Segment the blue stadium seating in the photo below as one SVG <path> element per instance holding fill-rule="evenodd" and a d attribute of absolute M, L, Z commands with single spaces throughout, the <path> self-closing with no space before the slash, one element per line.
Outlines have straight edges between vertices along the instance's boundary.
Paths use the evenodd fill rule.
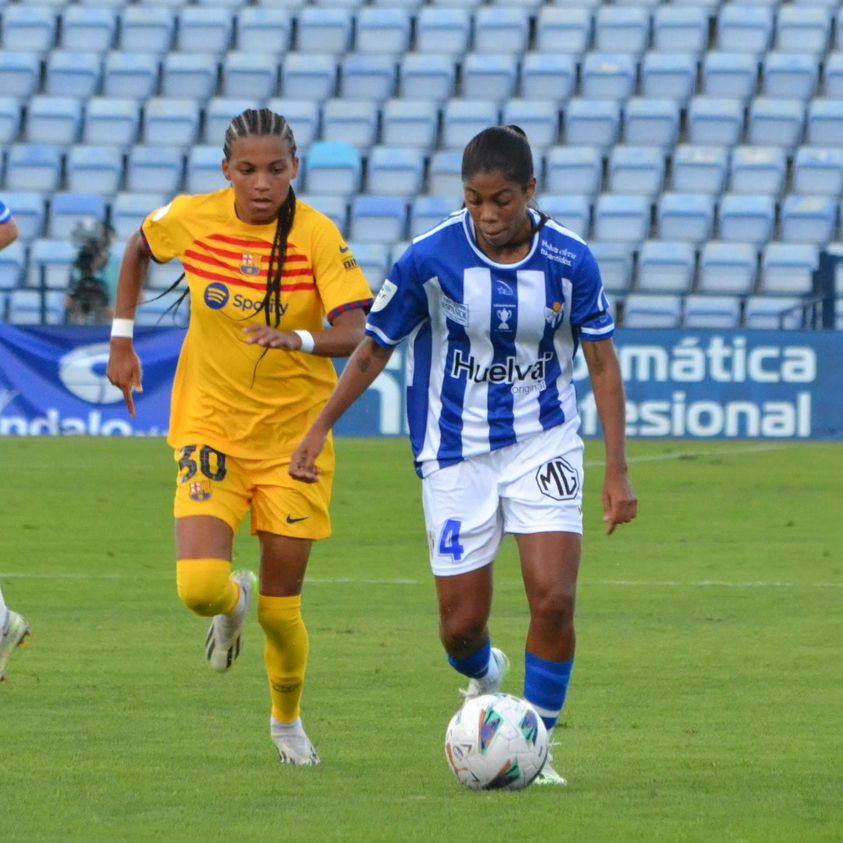
<path fill-rule="evenodd" d="M 588 197 L 568 194 L 560 195 L 543 195 L 538 203 L 539 208 L 560 223 L 583 238 L 587 237 L 590 229 L 591 207 Z"/>
<path fill-rule="evenodd" d="M 633 56 L 621 53 L 600 53 L 594 52 L 586 55 L 581 66 L 581 89 L 584 96 L 599 99 L 625 100 L 633 93 L 636 79 L 636 63 Z"/>
<path fill-rule="evenodd" d="M 560 127 L 560 117 L 559 110 L 555 103 L 516 98 L 510 98 L 504 103 L 502 112 L 501 121 L 504 125 L 514 124 L 520 126 L 526 133 L 533 149 L 545 149 L 557 143 L 559 139 Z"/>
<path fill-rule="evenodd" d="M 112 46 L 117 27 L 117 16 L 115 11 L 107 8 L 88 8 L 81 6 L 69 5 L 62 11 L 62 46 L 67 51 L 89 51 L 103 54 Z"/>
<path fill-rule="evenodd" d="M 267 106 L 277 113 L 284 115 L 293 129 L 300 156 L 317 139 L 320 126 L 320 110 L 316 103 L 306 100 L 280 98 L 268 100 Z M 224 129 L 212 138 L 206 137 L 206 143 L 219 143 L 224 134 Z M 231 111 L 230 119 L 240 112 L 236 109 Z M 218 114 L 222 115 L 222 106 Z"/>
<path fill-rule="evenodd" d="M 378 111 L 376 103 L 337 99 L 331 99 L 326 102 L 322 114 L 322 138 L 326 141 L 343 141 L 365 150 L 374 143 L 377 131 Z"/>
<path fill-rule="evenodd" d="M 760 295 L 747 297 L 744 316 L 744 323 L 747 328 L 758 329 L 798 329 L 801 325 L 801 318 L 794 308 L 799 302 L 798 298 Z"/>
<path fill-rule="evenodd" d="M 351 240 L 362 243 L 391 243 L 404 237 L 407 220 L 407 204 L 404 198 L 380 196 L 358 196 L 352 201 L 350 226 Z"/>
<path fill-rule="evenodd" d="M 352 20 L 351 14 L 347 9 L 335 8 L 322 8 L 314 6 L 306 6 L 298 16 L 297 22 L 298 26 L 296 48 L 299 53 L 328 54 L 340 54 L 347 50 L 351 42 Z"/>
<path fill-rule="evenodd" d="M 830 10 L 817 6 L 803 7 L 784 4 L 777 13 L 775 48 L 784 52 L 809 52 L 816 54 L 824 52 L 828 45 L 831 28 L 831 19 Z"/>
<path fill-rule="evenodd" d="M 665 192 L 658 201 L 657 206 L 658 232 L 661 239 L 697 243 L 701 243 L 711 236 L 714 218 L 714 198 L 708 195 L 699 193 L 687 193 Z"/>
<path fill-rule="evenodd" d="M 309 194 L 326 194 L 349 195 L 359 191 L 361 178 L 361 160 L 358 152 L 353 145 L 346 142 L 317 142 L 312 145 L 306 154 L 306 187 Z"/>
<path fill-rule="evenodd" d="M 730 241 L 749 242 L 761 245 L 771 237 L 775 223 L 775 203 L 772 197 L 759 195 L 742 195 L 727 193 L 721 198 L 718 216 L 718 237 L 722 240 Z"/>
<path fill-rule="evenodd" d="M 426 55 L 418 53 L 408 53 L 402 60 L 399 67 L 400 89 L 402 97 L 409 99 L 442 101 L 453 95 L 455 83 L 455 69 L 453 61 L 446 55 Z"/>
<path fill-rule="evenodd" d="M 165 205 L 170 197 L 164 194 L 146 193 L 121 193 L 116 196 L 111 204 L 111 210 L 110 221 L 118 240 L 125 240 L 140 229 L 142 222 L 152 211 Z"/>
<path fill-rule="evenodd" d="M 9 294 L 8 305 L 8 321 L 13 324 L 22 325 L 41 324 L 43 315 L 43 323 L 50 325 L 60 324 L 64 321 L 65 309 L 64 305 L 65 299 L 65 293 L 55 291 L 43 293 L 36 290 L 16 289 Z"/>
<path fill-rule="evenodd" d="M 16 192 L 4 191 L 2 195 L 3 200 L 9 208 L 13 209 L 14 217 L 18 228 L 20 241 L 26 243 L 42 235 L 46 216 L 45 209 L 45 200 L 39 192 Z"/>
<path fill-rule="evenodd" d="M 542 53 L 580 55 L 587 49 L 591 40 L 592 24 L 592 15 L 587 9 L 578 7 L 556 6 L 545 5 L 541 7 L 537 18 L 536 41 L 536 50 Z"/>
<path fill-rule="evenodd" d="M 222 84 L 221 89 L 223 97 L 236 97 L 262 101 L 276 94 L 278 86 L 278 65 L 275 58 L 266 54 L 247 52 L 229 52 L 222 65 Z"/>
<path fill-rule="evenodd" d="M 31 244 L 28 274 L 25 283 L 29 286 L 41 286 L 42 280 L 44 285 L 51 288 L 66 288 L 69 282 L 71 270 L 77 254 L 77 248 L 67 240 L 37 239 Z"/>
<path fill-rule="evenodd" d="M 238 12 L 237 43 L 239 51 L 257 54 L 267 54 L 278 56 L 287 53 L 291 45 L 292 17 L 282 9 L 270 8 L 245 7 Z"/>
<path fill-rule="evenodd" d="M 824 245 L 833 239 L 837 225 L 837 204 L 833 198 L 828 196 L 802 196 L 790 195 L 785 198 L 781 208 L 781 239 L 785 241 Z"/>
<path fill-rule="evenodd" d="M 610 293 L 625 293 L 629 288 L 633 280 L 634 252 L 637 244 L 612 241 L 605 241 L 593 240 L 589 245 L 598 263 L 604 288 Z"/>
<path fill-rule="evenodd" d="M 740 99 L 702 96 L 696 96 L 691 99 L 688 115 L 688 138 L 692 144 L 732 146 L 739 142 L 743 131 L 744 115 L 743 105 Z"/>
<path fill-rule="evenodd" d="M 144 52 L 162 54 L 170 50 L 176 26 L 175 12 L 166 8 L 126 6 L 120 14 L 120 29 L 119 46 L 122 53 L 127 54 Z"/>
<path fill-rule="evenodd" d="M 843 137 L 843 100 L 835 100 L 824 98 L 814 98 L 810 104 L 808 114 L 808 128 L 807 135 L 808 141 L 811 145 L 825 147 L 839 147 L 841 137 Z"/>
<path fill-rule="evenodd" d="M 194 100 L 184 99 L 152 98 L 145 105 L 145 120 L 144 143 L 154 146 L 186 147 L 195 142 L 198 130 L 200 114 L 198 105 Z"/>
<path fill-rule="evenodd" d="M 843 194 L 843 150 L 836 148 L 829 149 L 810 147 L 799 147 L 794 160 L 793 181 L 793 190 L 796 194 L 837 196 Z"/>
<path fill-rule="evenodd" d="M 155 192 L 171 196 L 179 191 L 184 170 L 184 159 L 180 150 L 166 147 L 156 147 L 137 145 L 132 148 L 128 155 L 126 189 L 132 192 Z"/>
<path fill-rule="evenodd" d="M 27 141 L 34 143 L 50 143 L 65 145 L 74 143 L 79 133 L 82 120 L 82 112 L 80 103 L 77 99 L 66 97 L 36 96 L 29 103 L 27 118 Z"/>
<path fill-rule="evenodd" d="M 492 103 L 484 100 L 468 100 L 452 99 L 447 103 L 443 112 L 443 129 L 442 138 L 444 148 L 461 149 L 479 132 L 491 125 L 496 125 L 499 121 L 499 113 L 496 106 Z"/>
<path fill-rule="evenodd" d="M 684 307 L 683 326 L 698 329 L 712 329 L 729 330 L 738 328 L 740 323 L 740 299 L 733 296 L 716 296 L 690 295 L 685 298 Z"/>
<path fill-rule="evenodd" d="M 221 54 L 229 48 L 232 39 L 233 17 L 230 12 L 222 8 L 203 8 L 186 6 L 179 13 L 176 44 L 178 50 L 189 53 Z"/>
<path fill-rule="evenodd" d="M 652 196 L 660 193 L 663 187 L 665 171 L 664 157 L 659 149 L 645 146 L 636 146 L 616 145 L 609 156 L 609 188 L 614 193 L 638 194 Z"/>
<path fill-rule="evenodd" d="M 638 282 L 636 287 L 637 291 L 684 293 L 689 291 L 693 283 L 695 268 L 695 249 L 691 243 L 656 240 L 647 240 L 642 245 L 638 260 Z"/>
<path fill-rule="evenodd" d="M 459 204 L 463 194 L 461 172 L 462 150 L 441 150 L 436 152 L 431 156 L 429 168 L 428 193 L 434 196 L 445 196 L 449 197 L 449 202 Z"/>
<path fill-rule="evenodd" d="M 406 10 L 399 8 L 387 8 L 363 7 L 356 16 L 356 53 L 361 54 L 386 54 L 397 56 L 404 54 L 409 48 L 412 18 Z"/>
<path fill-rule="evenodd" d="M 787 159 L 784 148 L 778 147 L 769 147 L 748 145 L 736 147 L 732 154 L 731 171 L 729 190 L 734 193 L 747 194 L 769 194 L 777 197 L 783 190 L 787 173 Z"/>
<path fill-rule="evenodd" d="M 424 6 L 416 18 L 416 48 L 419 52 L 443 54 L 454 56 L 462 55 L 468 50 L 471 32 L 471 17 L 469 11 L 463 8 L 445 8 L 430 6 Z"/>
<path fill-rule="evenodd" d="M 208 193 L 222 189 L 228 186 L 221 170 L 221 149 L 217 146 L 192 146 L 188 155 L 186 173 L 186 190 L 190 193 Z"/>
<path fill-rule="evenodd" d="M 52 198 L 48 228 L 48 236 L 56 239 L 67 240 L 77 223 L 86 219 L 105 220 L 106 210 L 105 202 L 100 195 L 88 193 L 56 193 Z"/>
<path fill-rule="evenodd" d="M 672 189 L 679 193 L 705 193 L 718 194 L 724 189 L 728 167 L 728 151 L 725 147 L 711 146 L 679 145 L 674 151 L 672 163 Z"/>
<path fill-rule="evenodd" d="M 717 18 L 717 47 L 722 50 L 736 52 L 747 52 L 759 54 L 767 49 L 771 41 L 773 29 L 773 11 L 768 7 L 744 5 L 736 3 L 728 3 L 721 8 Z"/>
<path fill-rule="evenodd" d="M 454 209 L 454 205 L 451 200 L 443 196 L 419 196 L 412 201 L 410 212 L 410 236 L 414 237 L 427 231 L 435 226 L 447 217 Z"/>
<path fill-rule="evenodd" d="M 518 68 L 516 58 L 510 55 L 489 55 L 477 53 L 469 53 L 462 64 L 462 96 L 468 99 L 484 99 L 502 101 L 513 94 L 517 80 Z"/>
<path fill-rule="evenodd" d="M 0 53 L 0 90 L 4 95 L 22 99 L 32 96 L 38 88 L 40 77 L 40 63 L 36 54 L 8 51 L 4 49 Z"/>
<path fill-rule="evenodd" d="M 618 5 L 601 5 L 597 10 L 595 17 L 595 29 L 594 42 L 596 50 L 611 53 L 642 53 L 648 44 L 650 33 L 650 14 L 642 7 L 626 7 Z"/>
<path fill-rule="evenodd" d="M 205 53 L 186 52 L 182 53 L 176 52 L 165 56 L 162 63 L 162 94 L 166 97 L 190 99 L 205 101 L 211 97 L 217 86 L 218 65 L 214 57 Z"/>
<path fill-rule="evenodd" d="M 701 252 L 698 290 L 702 292 L 717 293 L 748 294 L 752 289 L 756 281 L 758 266 L 758 253 L 754 244 L 733 242 L 709 241 L 704 246 Z"/>
<path fill-rule="evenodd" d="M 372 195 L 387 195 L 414 196 L 421 193 L 424 173 L 424 156 L 420 149 L 408 148 L 396 148 L 385 146 L 375 146 L 368 157 L 367 190 Z"/>
<path fill-rule="evenodd" d="M 0 144 L 4 145 L 11 144 L 17 137 L 20 130 L 21 120 L 21 111 L 17 99 L 5 96 L 0 96 Z"/>
<path fill-rule="evenodd" d="M 335 94 L 338 69 L 336 58 L 328 55 L 309 55 L 298 53 L 291 53 L 284 57 L 282 65 L 282 90 L 285 98 L 315 100 L 321 102 Z"/>
<path fill-rule="evenodd" d="M 594 237 L 603 240 L 609 240 L 639 242 L 647 238 L 650 232 L 651 216 L 651 206 L 648 196 L 622 195 L 604 193 L 597 197 L 594 216 Z"/>
<path fill-rule="evenodd" d="M 98 53 L 85 53 L 56 50 L 47 57 L 45 93 L 55 96 L 65 96 L 86 99 L 95 94 L 99 86 L 102 74 L 102 63 Z"/>
<path fill-rule="evenodd" d="M 818 82 L 819 70 L 816 57 L 807 53 L 788 53 L 772 52 L 765 56 L 763 64 L 763 94 L 771 97 L 808 99 L 815 94 Z"/>
<path fill-rule="evenodd" d="M 624 304 L 624 325 L 629 327 L 666 328 L 676 328 L 680 325 L 682 310 L 682 297 L 677 295 L 651 295 L 632 293 L 626 297 Z"/>
<path fill-rule="evenodd" d="M 645 97 L 633 97 L 628 101 L 624 110 L 624 141 L 629 144 L 638 145 L 649 145 L 669 149 L 675 144 L 679 134 L 680 118 L 679 104 L 675 101 L 667 99 L 653 99 Z"/>
<path fill-rule="evenodd" d="M 0 251 L 0 290 L 8 290 L 17 287 L 23 278 L 26 265 L 26 253 L 22 242 L 15 242 Z M 2 316 L 2 305 L 0 305 L 0 316 Z"/>
<path fill-rule="evenodd" d="M 436 145 L 439 121 L 439 109 L 434 101 L 397 98 L 386 102 L 382 111 L 382 135 L 383 143 L 393 146 L 405 146 L 430 149 Z"/>
<path fill-rule="evenodd" d="M 825 63 L 824 74 L 824 92 L 826 96 L 832 99 L 843 99 L 843 52 L 837 52 L 829 55 Z"/>
<path fill-rule="evenodd" d="M 575 97 L 569 103 L 563 114 L 565 142 L 569 145 L 609 147 L 617 140 L 620 122 L 620 107 L 617 102 L 608 100 L 598 100 Z"/>
<path fill-rule="evenodd" d="M 46 7 L 27 4 L 7 6 L 3 14 L 3 46 L 25 53 L 43 53 L 51 49 L 55 43 L 57 24 L 56 12 Z"/>
<path fill-rule="evenodd" d="M 517 7 L 502 7 L 482 6 L 475 15 L 474 50 L 479 54 L 503 54 L 517 57 L 527 49 L 530 31 L 530 19 L 526 9 Z"/>
<path fill-rule="evenodd" d="M 397 63 L 394 57 L 388 55 L 362 54 L 351 53 L 343 59 L 341 73 L 341 95 L 350 100 L 369 100 L 381 102 L 392 96 L 395 92 L 397 76 Z"/>
<path fill-rule="evenodd" d="M 348 204 L 346 198 L 327 194 L 300 194 L 298 198 L 302 201 L 329 217 L 341 231 L 347 229 L 348 219 Z"/>
<path fill-rule="evenodd" d="M 188 307 L 185 302 L 181 302 L 178 313 L 174 309 L 182 293 L 180 289 L 159 297 L 148 297 L 144 299 L 136 311 L 135 320 L 136 325 L 143 327 L 159 326 L 164 327 L 185 326 L 187 318 Z M 168 264 L 168 274 L 174 273 L 172 266 Z M 175 280 L 179 273 L 175 273 L 171 280 Z"/>
<path fill-rule="evenodd" d="M 118 189 L 123 177 L 123 155 L 121 150 L 115 147 L 103 146 L 79 145 L 71 148 L 67 155 L 66 164 L 67 186 L 70 191 L 78 193 L 84 192 L 100 194 L 114 194 Z"/>
<path fill-rule="evenodd" d="M 50 145 L 27 143 L 29 144 L 14 144 L 9 149 L 7 163 L 6 188 L 15 191 L 49 192 L 57 189 L 61 178 L 62 156 L 60 148 Z"/>
<path fill-rule="evenodd" d="M 792 150 L 802 139 L 805 114 L 805 109 L 801 100 L 769 97 L 756 97 L 750 106 L 749 117 L 748 139 L 750 143 L 759 145 L 782 146 Z"/>
<path fill-rule="evenodd" d="M 557 103 L 568 100 L 575 90 L 577 75 L 577 63 L 572 55 L 530 52 L 525 54 L 522 62 L 520 96 L 526 99 Z"/>
<path fill-rule="evenodd" d="M 746 101 L 755 94 L 758 83 L 759 64 L 756 57 L 749 53 L 712 51 L 705 56 L 702 67 L 702 93 L 708 96 L 735 98 Z"/>
<path fill-rule="evenodd" d="M 773 242 L 765 247 L 762 258 L 762 276 L 759 291 L 772 294 L 804 295 L 813 291 L 812 273 L 816 270 L 818 263 L 818 251 L 816 246 L 808 244 L 781 243 Z"/>
<path fill-rule="evenodd" d="M 124 147 L 132 145 L 137 139 L 139 120 L 138 106 L 133 101 L 99 97 L 89 99 L 86 109 L 83 133 L 83 142 L 93 145 L 110 145 Z"/>
<path fill-rule="evenodd" d="M 673 99 L 683 103 L 693 94 L 695 88 L 697 72 L 696 56 L 692 53 L 673 53 L 651 52 L 644 57 L 642 65 L 642 92 L 645 96 L 660 99 Z"/>
<path fill-rule="evenodd" d="M 373 292 L 379 290 L 382 285 L 387 269 L 388 247 L 382 244 L 349 242 L 350 247 Z"/>
<path fill-rule="evenodd" d="M 105 96 L 126 99 L 145 100 L 153 95 L 157 89 L 159 72 L 159 58 L 156 54 L 131 51 L 113 51 L 105 57 L 103 91 Z"/>
<path fill-rule="evenodd" d="M 653 45 L 656 50 L 668 52 L 673 51 L 700 54 L 708 43 L 709 20 L 705 10 L 699 6 L 685 7 L 674 5 L 667 5 L 657 7 L 653 19 Z"/>

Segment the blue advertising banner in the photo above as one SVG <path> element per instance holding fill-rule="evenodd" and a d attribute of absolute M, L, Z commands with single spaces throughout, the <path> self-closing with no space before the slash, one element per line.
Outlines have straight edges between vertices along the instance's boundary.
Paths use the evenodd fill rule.
<path fill-rule="evenodd" d="M 628 433 L 630 437 L 665 438 L 726 438 L 843 439 L 843 332 L 638 330 L 620 330 L 615 337 L 628 395 Z M 107 329 L 72 327 L 20 327 L 0 325 L 0 436 L 69 435 L 75 434 L 155 436 L 167 433 L 170 387 L 184 332 L 179 329 L 139 329 L 135 345 L 144 367 L 144 393 L 136 398 L 137 418 L 132 421 L 123 405 L 121 393 L 109 384 L 105 375 L 108 352 Z M 337 430 L 338 435 L 371 436 L 399 436 L 406 430 L 404 352 L 400 348 L 371 389 L 348 413 Z M 583 436 L 600 435 L 599 421 L 583 357 L 578 354 L 574 374 L 579 396 Z"/>

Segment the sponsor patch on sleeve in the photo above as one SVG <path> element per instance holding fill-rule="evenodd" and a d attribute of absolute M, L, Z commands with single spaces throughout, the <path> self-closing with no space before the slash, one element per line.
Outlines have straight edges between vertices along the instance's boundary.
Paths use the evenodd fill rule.
<path fill-rule="evenodd" d="M 378 293 L 371 308 L 371 312 L 377 312 L 385 308 L 394 296 L 397 291 L 397 285 L 388 280 L 385 280 Z"/>

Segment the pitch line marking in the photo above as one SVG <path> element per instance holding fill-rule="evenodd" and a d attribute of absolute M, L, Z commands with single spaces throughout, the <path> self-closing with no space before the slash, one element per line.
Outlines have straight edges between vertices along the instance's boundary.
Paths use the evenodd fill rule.
<path fill-rule="evenodd" d="M 787 446 L 775 444 L 759 445 L 724 450 L 685 451 L 673 453 L 655 454 L 628 458 L 627 462 L 633 464 L 649 462 L 668 461 L 693 457 L 716 456 L 730 456 L 736 454 L 752 454 L 783 450 Z M 585 461 L 585 467 L 601 467 L 605 465 L 605 460 Z"/>

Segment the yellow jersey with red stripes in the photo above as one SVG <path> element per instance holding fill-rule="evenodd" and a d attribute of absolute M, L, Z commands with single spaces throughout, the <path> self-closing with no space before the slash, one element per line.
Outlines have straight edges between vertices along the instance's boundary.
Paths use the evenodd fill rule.
<path fill-rule="evenodd" d="M 179 258 L 184 268 L 190 293 L 190 323 L 181 351 L 173 388 L 168 442 L 174 448 L 203 443 L 233 457 L 267 459 L 289 455 L 326 402 L 337 380 L 333 362 L 328 358 L 276 349 L 265 350 L 246 342 L 245 326 L 256 322 L 266 324 L 262 304 L 266 290 L 268 261 L 277 224 L 247 225 L 235 213 L 233 188 L 204 195 L 183 195 L 148 216 L 140 229 L 152 259 L 160 263 Z M 297 202 L 294 221 L 288 240 L 281 285 L 281 330 L 303 329 L 316 333 L 343 311 L 371 306 L 370 288 L 353 255 L 333 222 L 304 202 Z"/>

